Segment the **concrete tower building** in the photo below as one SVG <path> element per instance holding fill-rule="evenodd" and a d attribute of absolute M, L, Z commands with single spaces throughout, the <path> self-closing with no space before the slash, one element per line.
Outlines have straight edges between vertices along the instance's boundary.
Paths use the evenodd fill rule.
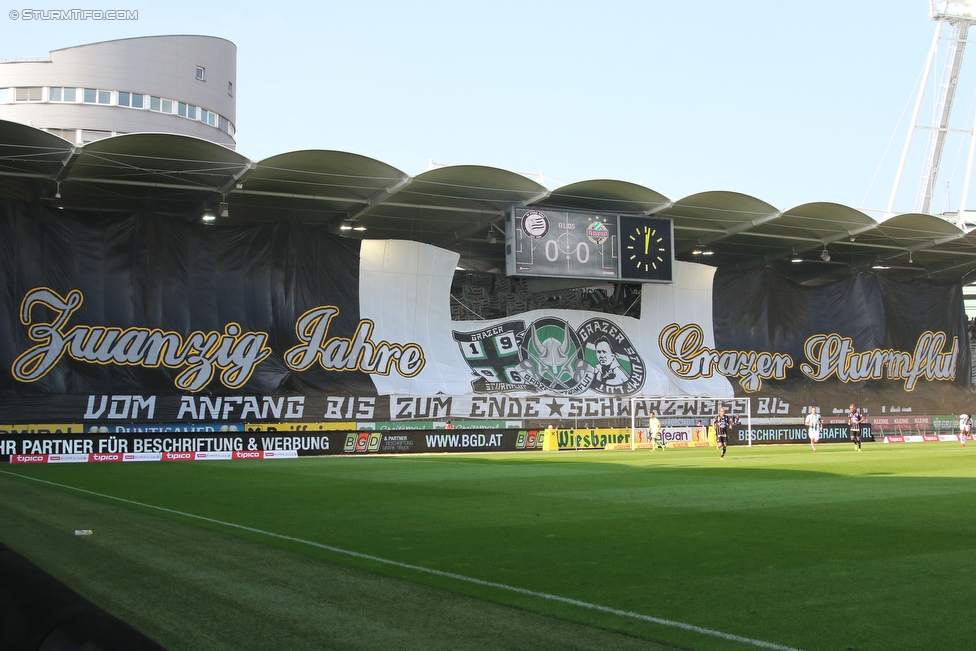
<path fill-rule="evenodd" d="M 55 50 L 45 59 L 22 59 L 0 62 L 0 118 L 41 128 L 76 144 L 84 144 L 113 135 L 138 132 L 161 132 L 187 135 L 205 139 L 233 148 L 236 118 L 236 46 L 226 39 L 206 36 L 152 36 L 109 41 Z"/>

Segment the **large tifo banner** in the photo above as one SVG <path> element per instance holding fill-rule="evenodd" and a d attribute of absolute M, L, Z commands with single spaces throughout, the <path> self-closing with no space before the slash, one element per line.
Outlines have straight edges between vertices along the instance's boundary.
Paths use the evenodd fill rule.
<path fill-rule="evenodd" d="M 0 423 L 65 422 L 98 426 L 125 423 L 289 423 L 496 420 L 586 427 L 629 424 L 632 412 L 687 419 L 690 427 L 738 398 L 751 397 L 754 417 L 799 418 L 807 405 L 818 404 L 826 415 L 840 416 L 852 401 L 873 416 L 908 413 L 949 413 L 966 408 L 970 360 L 960 285 L 889 281 L 870 273 L 814 289 L 797 286 L 766 270 L 719 275 L 709 266 L 677 262 L 673 283 L 643 286 L 639 317 L 570 310 L 534 310 L 503 319 L 451 321 L 450 290 L 458 260 L 456 253 L 414 242 L 382 240 L 360 242 L 334 236 L 324 228 L 286 222 L 240 227 L 211 227 L 158 216 L 74 215 L 13 201 L 0 201 Z"/>

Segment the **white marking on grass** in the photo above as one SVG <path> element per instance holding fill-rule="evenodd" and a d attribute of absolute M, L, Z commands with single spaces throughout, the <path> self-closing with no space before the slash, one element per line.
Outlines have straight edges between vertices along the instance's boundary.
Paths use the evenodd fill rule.
<path fill-rule="evenodd" d="M 251 527 L 110 495 L 12 472 L 0 470 L 0 473 L 108 499 L 211 523 L 326 550 L 335 553 L 463 582 L 497 589 L 619 616 L 698 633 L 775 651 L 802 651 L 794 647 L 790 647 L 671 620 L 613 608 L 570 598 L 480 579 L 383 558 Z"/>

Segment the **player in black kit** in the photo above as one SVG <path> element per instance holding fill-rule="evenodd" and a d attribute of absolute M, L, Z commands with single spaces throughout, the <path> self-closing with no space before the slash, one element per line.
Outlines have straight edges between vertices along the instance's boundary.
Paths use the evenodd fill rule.
<path fill-rule="evenodd" d="M 726 415 L 725 408 L 721 407 L 718 414 L 713 420 L 713 425 L 715 429 L 718 445 L 721 449 L 721 458 L 724 459 L 727 448 L 729 434 L 733 425 L 739 424 L 739 417 L 735 415 Z"/>
<path fill-rule="evenodd" d="M 861 439 L 860 432 L 861 424 L 866 418 L 852 403 L 850 406 L 850 410 L 847 416 L 849 425 L 849 434 L 851 439 L 854 443 L 857 451 L 861 451 Z"/>

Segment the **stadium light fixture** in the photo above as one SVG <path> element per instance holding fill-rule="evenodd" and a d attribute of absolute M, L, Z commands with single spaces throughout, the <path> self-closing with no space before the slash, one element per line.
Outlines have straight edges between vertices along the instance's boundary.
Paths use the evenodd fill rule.
<path fill-rule="evenodd" d="M 825 262 L 830 262 L 831 258 L 831 257 L 825 245 L 825 247 L 820 255 L 820 258 Z"/>
<path fill-rule="evenodd" d="M 204 212 L 202 216 L 202 221 L 209 223 L 216 220 L 216 216 L 212 210 L 208 208 Z"/>
<path fill-rule="evenodd" d="M 219 204 L 218 211 L 218 215 L 223 218 L 229 217 L 229 206 L 224 197 Z"/>
<path fill-rule="evenodd" d="M 791 259 L 792 264 L 793 263 L 799 263 L 803 262 L 803 259 L 799 257 L 795 257 Z"/>
<path fill-rule="evenodd" d="M 496 244 L 498 241 L 498 235 L 504 236 L 505 234 L 496 224 L 492 223 L 489 226 L 487 237 L 487 242 L 492 245 Z"/>
<path fill-rule="evenodd" d="M 708 250 L 703 250 L 701 253 L 701 255 L 705 256 L 709 256 L 714 254 L 714 251 Z"/>
<path fill-rule="evenodd" d="M 343 220 L 339 226 L 339 230 L 345 231 L 347 230 L 351 230 L 353 229 L 353 225 L 351 221 L 347 220 Z"/>
<path fill-rule="evenodd" d="M 948 19 L 946 20 L 961 19 L 976 19 L 976 0 L 956 0 L 952 1 L 942 0 L 930 0 L 929 5 L 929 18 L 933 20 Z"/>

